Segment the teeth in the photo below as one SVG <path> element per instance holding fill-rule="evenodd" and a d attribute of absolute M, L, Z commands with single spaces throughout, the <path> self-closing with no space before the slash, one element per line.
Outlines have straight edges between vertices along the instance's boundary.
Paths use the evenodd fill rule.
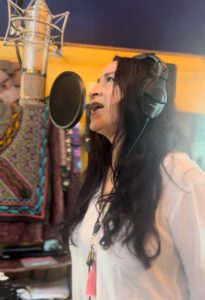
<path fill-rule="evenodd" d="M 92 103 L 91 106 L 91 110 L 94 112 L 101 108 L 103 108 L 103 105 L 99 103 Z"/>

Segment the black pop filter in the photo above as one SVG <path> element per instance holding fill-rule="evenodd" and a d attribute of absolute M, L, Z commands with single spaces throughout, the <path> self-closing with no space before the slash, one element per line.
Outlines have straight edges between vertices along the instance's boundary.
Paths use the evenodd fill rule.
<path fill-rule="evenodd" d="M 83 113 L 84 108 L 86 91 L 82 80 L 79 75 L 71 71 L 67 71 L 60 74 L 55 80 L 52 86 L 50 95 L 49 100 L 49 104 L 50 116 L 52 123 L 56 126 L 60 128 L 68 129 L 73 127 L 77 124 L 81 117 Z"/>

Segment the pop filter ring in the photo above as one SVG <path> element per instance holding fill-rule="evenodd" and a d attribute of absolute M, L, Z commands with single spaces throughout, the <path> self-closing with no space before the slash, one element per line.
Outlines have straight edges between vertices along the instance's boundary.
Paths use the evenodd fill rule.
<path fill-rule="evenodd" d="M 50 118 L 52 122 L 56 127 L 64 129 L 69 129 L 75 126 L 79 121 L 83 113 L 84 109 L 86 92 L 85 89 L 84 84 L 81 78 L 77 73 L 70 71 L 65 71 L 58 76 L 55 80 L 52 86 L 50 95 L 49 100 L 49 104 Z M 62 111 L 65 120 L 65 111 L 68 111 L 68 115 L 66 118 L 66 122 L 61 120 L 59 116 Z M 75 109 L 70 116 L 69 111 L 69 101 L 70 103 L 70 107 Z M 65 94 L 67 94 L 67 99 L 65 104 Z M 68 92 L 71 94 L 72 98 L 69 98 Z M 55 109 L 60 110 L 60 114 L 58 110 L 58 112 L 56 113 Z M 75 100 L 73 97 L 73 92 L 75 95 Z"/>

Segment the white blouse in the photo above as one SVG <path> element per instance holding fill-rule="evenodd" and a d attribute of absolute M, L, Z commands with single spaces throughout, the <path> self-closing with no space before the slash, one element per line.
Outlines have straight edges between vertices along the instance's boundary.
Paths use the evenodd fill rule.
<path fill-rule="evenodd" d="M 97 295 L 91 299 L 102 300 L 205 300 L 205 174 L 186 154 L 174 153 L 167 155 L 164 161 L 164 165 L 170 177 L 167 174 L 162 167 L 163 188 L 156 213 L 156 224 L 160 236 L 161 246 L 161 253 L 153 262 L 151 268 L 145 269 L 140 261 L 129 251 L 125 245 L 122 246 L 120 242 L 117 242 L 106 251 L 97 243 Z M 74 235 L 74 239 L 78 247 L 70 246 L 72 261 L 72 286 L 73 300 L 89 300 L 85 294 L 88 269 L 86 261 L 90 245 L 90 240 L 94 225 L 98 216 L 95 205 L 98 195 L 95 195 L 90 204 L 84 219 L 76 229 Z M 152 251 L 153 247 L 151 240 L 147 250 Z M 99 232 L 98 241 L 102 236 L 102 231 Z"/>

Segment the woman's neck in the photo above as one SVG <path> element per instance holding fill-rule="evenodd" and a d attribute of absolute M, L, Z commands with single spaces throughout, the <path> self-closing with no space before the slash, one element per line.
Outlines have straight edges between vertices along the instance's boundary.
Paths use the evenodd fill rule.
<path fill-rule="evenodd" d="M 103 195 L 107 195 L 110 194 L 111 190 L 112 192 L 113 186 L 113 173 L 111 169 L 112 168 L 109 168 L 107 173 L 105 181 L 104 181 L 102 193 Z"/>
<path fill-rule="evenodd" d="M 104 180 L 103 194 L 109 194 L 113 189 L 114 181 L 113 174 L 113 170 L 115 170 L 117 164 L 119 152 L 120 146 L 119 148 L 119 144 L 113 149 L 112 156 L 112 166 L 109 167 L 106 175 L 105 182 Z"/>

